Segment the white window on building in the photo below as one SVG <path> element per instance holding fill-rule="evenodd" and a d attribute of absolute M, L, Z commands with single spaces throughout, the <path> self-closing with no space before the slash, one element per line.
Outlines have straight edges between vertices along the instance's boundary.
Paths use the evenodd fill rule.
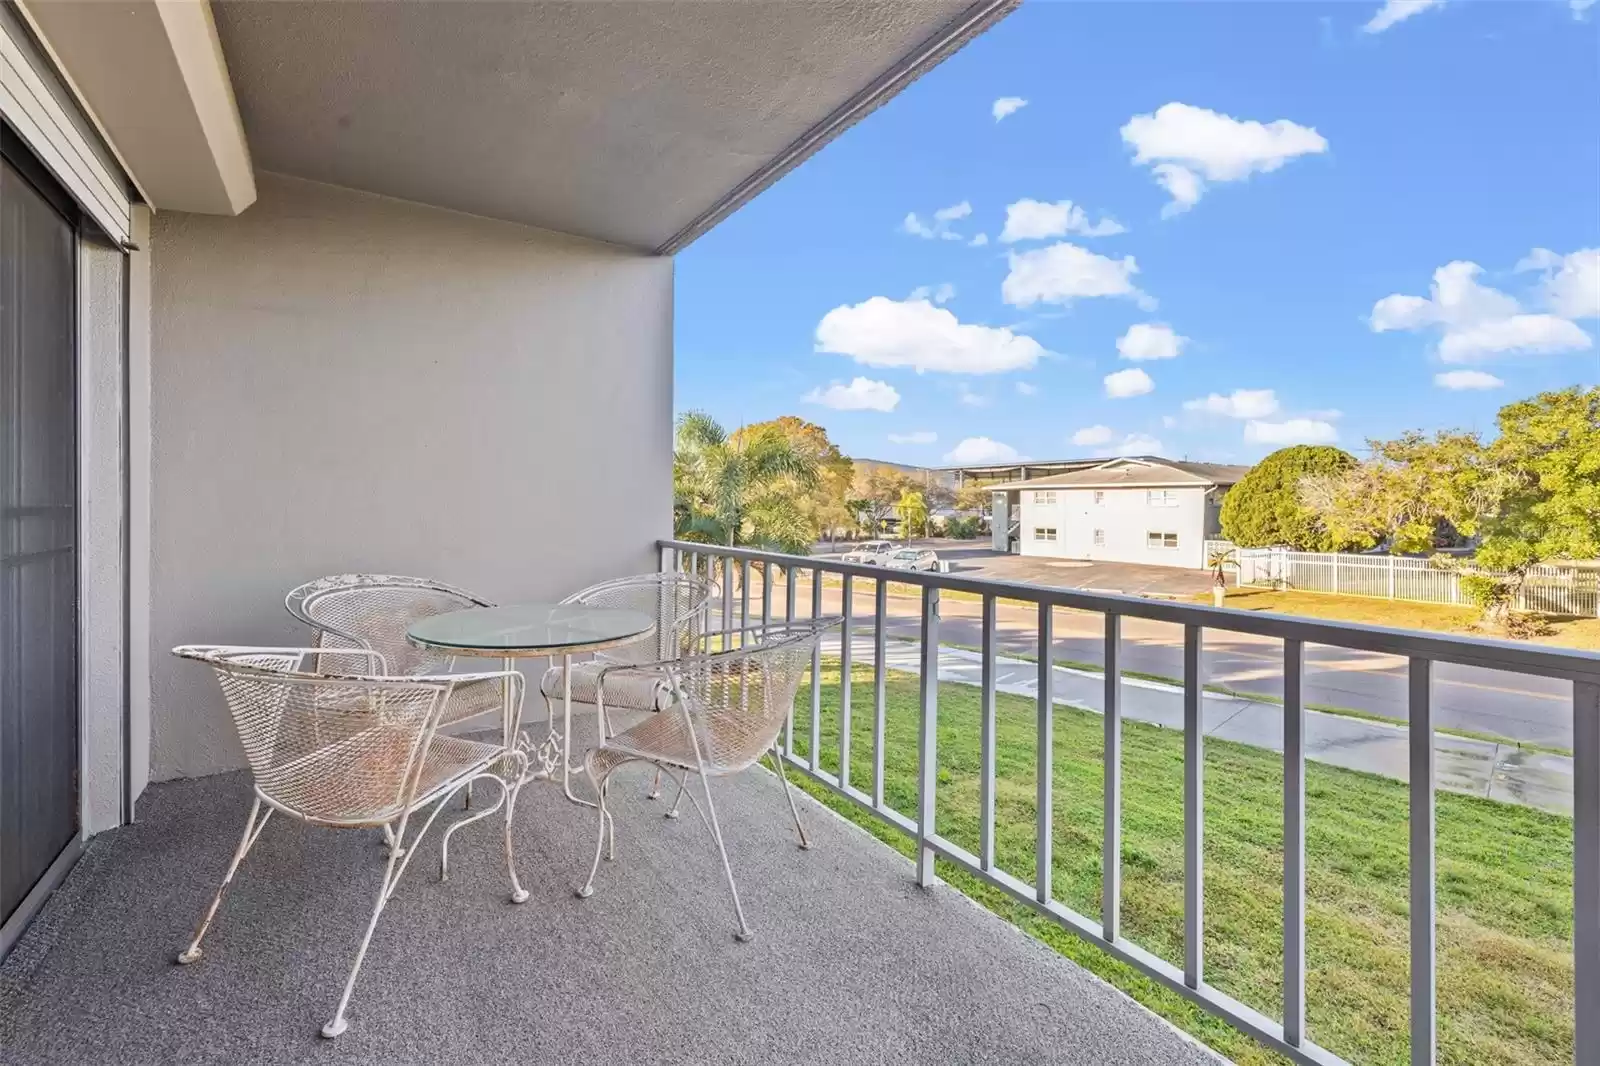
<path fill-rule="evenodd" d="M 1035 541 L 1057 541 L 1057 531 L 1056 527 L 1034 527 L 1033 533 Z"/>
<path fill-rule="evenodd" d="M 1175 507 L 1179 504 L 1177 493 L 1173 490 L 1147 490 L 1147 502 L 1149 506 L 1158 507 Z"/>
<path fill-rule="evenodd" d="M 1105 531 L 1102 529 L 1093 529 L 1093 544 L 1098 547 L 1102 547 L 1106 544 L 1105 535 Z"/>
<path fill-rule="evenodd" d="M 1053 491 L 1036 491 L 1033 495 L 1033 502 L 1036 504 L 1046 504 L 1053 505 L 1056 501 L 1056 493 Z"/>
<path fill-rule="evenodd" d="M 1147 532 L 1147 549 L 1159 549 L 1174 550 L 1179 547 L 1178 533 L 1174 532 Z"/>
<path fill-rule="evenodd" d="M 1104 504 L 1105 491 L 1097 490 L 1093 494 L 1093 500 L 1094 504 L 1099 505 Z"/>

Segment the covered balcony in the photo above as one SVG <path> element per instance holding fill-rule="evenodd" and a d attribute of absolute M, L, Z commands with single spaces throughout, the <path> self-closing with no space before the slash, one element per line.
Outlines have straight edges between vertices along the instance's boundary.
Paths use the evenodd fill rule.
<path fill-rule="evenodd" d="M 1170 1017 L 1301 1064 L 1363 1060 L 1318 1043 L 1318 980 L 1308 954 L 1305 737 L 1297 682 L 1307 641 L 1408 656 L 1413 662 L 1403 933 L 1383 947 L 1405 966 L 1409 1061 L 1436 1062 L 1435 884 L 1430 663 L 1473 663 L 1569 683 L 1573 708 L 1572 846 L 1550 921 L 1574 946 L 1550 964 L 1555 1037 L 1587 1066 L 1600 1051 L 1600 659 L 1214 610 L 913 573 L 923 668 L 890 679 L 916 696 L 886 713 L 883 610 L 868 624 L 853 595 L 886 596 L 867 569 L 671 542 L 673 255 L 1009 12 L 1015 0 L 865 0 L 699 3 L 23 2 L 0 6 L 0 239 L 19 328 L 0 338 L 6 378 L 50 387 L 0 390 L 27 476 L 0 478 L 0 549 L 0 832 L 0 1058 L 9 1063 L 593 1062 L 1185 1064 L 1216 1055 L 1084 967 L 1095 965 Z M 199 966 L 173 965 L 234 850 L 251 792 L 244 753 L 213 679 L 169 654 L 176 644 L 303 645 L 309 634 L 282 610 L 285 591 L 327 573 L 425 574 L 509 604 L 556 600 L 594 580 L 661 569 L 717 575 L 719 624 L 821 614 L 829 596 L 845 619 L 840 641 L 814 662 L 778 755 L 812 794 L 800 807 L 816 846 L 799 851 L 774 776 L 756 768 L 722 784 L 718 800 L 755 940 L 735 942 L 716 851 L 695 818 L 666 821 L 639 771 L 617 779 L 616 853 L 589 899 L 575 897 L 595 842 L 595 815 L 544 784 L 525 788 L 512 829 L 528 902 L 510 907 L 497 829 L 482 821 L 455 837 L 448 882 L 428 840 L 377 929 L 344 1035 L 318 1040 L 384 868 L 381 837 L 273 823 L 238 873 Z M 1234 997 L 1204 953 L 1207 800 L 1230 786 L 1205 776 L 1204 678 L 1191 668 L 1165 762 L 1184 805 L 1159 827 L 1179 836 L 1168 942 L 1145 941 L 1139 883 L 1125 871 L 1117 625 L 1125 615 L 1173 623 L 1194 643 L 1232 627 L 1285 642 L 1281 787 L 1257 813 L 1278 829 L 1264 913 L 1281 928 L 1267 1002 Z M 1092 820 L 1057 819 L 1051 762 L 1060 707 L 1052 688 L 1050 620 L 1059 608 L 1103 618 L 1106 653 Z M 993 611 L 1000 598 L 1038 609 L 1041 659 L 1032 703 L 997 720 L 1037 738 L 1028 783 L 997 768 Z M 981 601 L 988 623 L 969 730 L 939 696 L 940 594 Z M 952 798 L 939 758 L 968 745 L 975 821 L 937 817 Z M 1068 886 L 1052 859 L 1088 842 L 1101 866 Z M 891 726 L 915 741 L 886 761 Z"/>

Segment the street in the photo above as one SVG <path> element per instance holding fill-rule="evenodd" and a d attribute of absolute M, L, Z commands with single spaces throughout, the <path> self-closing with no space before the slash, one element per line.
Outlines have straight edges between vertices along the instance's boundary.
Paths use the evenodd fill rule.
<path fill-rule="evenodd" d="M 1485 733 L 1519 742 L 1571 748 L 1571 683 L 1473 667 L 1438 664 L 1434 682 L 1436 724 L 1441 727 Z M 1318 645 L 1306 645 L 1305 702 L 1363 712 L 1401 721 L 1408 719 L 1406 659 Z M 1250 694 L 1282 696 L 1281 641 L 1212 629 L 1205 631 L 1201 661 L 1207 682 Z M 1182 678 L 1182 626 L 1125 617 L 1122 636 L 1123 670 L 1174 679 Z M 1061 663 L 1103 665 L 1103 619 L 1097 614 L 1057 609 L 1054 621 L 1054 658 Z M 996 611 L 997 652 L 1037 654 L 1037 608 L 1002 600 Z M 981 643 L 981 604 L 976 601 L 946 595 L 941 605 L 940 643 L 976 647 Z M 902 585 L 887 599 L 886 634 L 892 638 L 916 640 L 920 634 L 920 607 L 914 589 Z M 874 621 L 873 582 L 857 579 L 853 599 L 857 635 L 869 633 Z M 824 581 L 823 613 L 842 613 L 840 587 Z M 802 572 L 795 613 L 809 616 L 811 596 L 809 577 Z M 1022 578 L 963 561 L 958 565 L 963 575 Z M 1104 576 L 1086 572 L 1084 585 L 1053 579 L 1047 583 L 1067 587 L 1106 587 L 1087 584 Z M 760 581 L 752 574 L 752 617 L 759 615 Z M 774 617 L 782 616 L 784 588 L 774 588 Z M 1195 580 L 1196 571 L 1173 572 L 1173 580 Z"/>

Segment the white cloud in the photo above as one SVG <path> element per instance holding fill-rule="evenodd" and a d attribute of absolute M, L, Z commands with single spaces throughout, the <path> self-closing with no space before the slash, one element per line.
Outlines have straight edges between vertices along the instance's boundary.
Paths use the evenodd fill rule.
<path fill-rule="evenodd" d="M 1183 402 L 1184 410 L 1241 419 L 1260 419 L 1277 413 L 1280 406 L 1273 389 L 1252 390 L 1239 389 L 1226 396 L 1217 393 Z"/>
<path fill-rule="evenodd" d="M 802 397 L 802 401 L 827 407 L 841 411 L 862 411 L 866 410 L 886 412 L 893 411 L 899 403 L 900 395 L 889 383 L 856 376 L 848 385 L 835 382 L 825 389 L 815 388 Z"/>
<path fill-rule="evenodd" d="M 1174 416 L 1165 414 L 1162 418 L 1162 427 L 1168 429 L 1176 428 L 1180 421 Z"/>
<path fill-rule="evenodd" d="M 911 301 L 930 301 L 936 304 L 943 304 L 954 298 L 957 290 L 952 283 L 946 282 L 935 287 L 929 286 L 917 286 L 906 298 Z"/>
<path fill-rule="evenodd" d="M 1039 390 L 1037 386 L 1027 381 L 1018 381 L 1015 385 L 1016 392 L 1021 396 L 1030 397 L 1038 394 Z"/>
<path fill-rule="evenodd" d="M 989 239 L 987 233 L 978 233 L 968 242 L 969 246 L 976 247 L 981 247 L 989 244 Z"/>
<path fill-rule="evenodd" d="M 961 440 L 944 458 L 945 462 L 952 465 L 986 465 L 1020 461 L 1024 458 L 1015 448 L 987 437 L 972 437 Z"/>
<path fill-rule="evenodd" d="M 936 443 L 938 435 L 932 431 L 913 431 L 905 434 L 888 433 L 888 440 L 892 443 L 898 444 L 925 445 Z"/>
<path fill-rule="evenodd" d="M 1006 243 L 1064 236 L 1074 234 L 1090 237 L 1108 236 L 1126 232 L 1125 227 L 1108 216 L 1092 224 L 1083 208 L 1068 200 L 1052 203 L 1023 199 L 1007 205 L 1005 225 L 999 239 Z"/>
<path fill-rule="evenodd" d="M 991 406 L 993 402 L 992 397 L 986 394 L 981 394 L 973 391 L 963 383 L 958 386 L 957 393 L 958 402 L 966 406 L 980 408 Z"/>
<path fill-rule="evenodd" d="M 1338 430 L 1328 421 L 1305 418 L 1293 418 L 1282 422 L 1250 421 L 1245 425 L 1244 438 L 1247 442 L 1284 446 L 1298 444 L 1329 444 L 1338 441 Z"/>
<path fill-rule="evenodd" d="M 1593 340 L 1573 322 L 1556 314 L 1524 313 L 1514 297 L 1477 282 L 1483 268 L 1472 262 L 1454 261 L 1435 271 L 1429 297 L 1401 294 L 1390 295 L 1375 303 L 1368 323 L 1375 332 L 1441 328 L 1438 355 L 1446 363 L 1472 362 L 1498 354 L 1549 354 L 1590 349 Z M 1520 265 L 1526 267 L 1530 260 L 1549 266 L 1548 260 L 1537 251 Z M 1576 292 L 1572 302 L 1581 309 L 1584 295 Z M 1565 274 L 1565 259 L 1562 272 L 1551 275 L 1550 284 Z M 1580 259 L 1574 277 L 1587 269 Z"/>
<path fill-rule="evenodd" d="M 1516 272 L 1535 270 L 1543 272 L 1542 293 L 1550 309 L 1556 314 L 1569 319 L 1600 317 L 1600 248 L 1583 249 L 1564 256 L 1544 248 L 1537 248 L 1516 265 Z"/>
<path fill-rule="evenodd" d="M 1111 450 L 1111 454 L 1119 456 L 1144 455 L 1159 455 L 1163 450 L 1162 441 L 1147 434 L 1134 433 L 1126 436 Z"/>
<path fill-rule="evenodd" d="M 972 212 L 971 203 L 966 201 L 934 210 L 931 223 L 924 220 L 915 212 L 908 212 L 901 224 L 901 230 L 907 234 L 927 239 L 964 240 L 963 236 L 950 228 L 950 223 L 968 217 Z"/>
<path fill-rule="evenodd" d="M 821 319 L 816 330 L 816 350 L 848 356 L 865 365 L 877 367 L 908 367 L 916 370 L 974 374 L 996 373 L 1031 368 L 1045 351 L 1035 339 L 1004 328 L 961 323 L 951 311 L 920 300 L 897 301 L 877 295 L 859 304 L 836 307 Z"/>
<path fill-rule="evenodd" d="M 1450 390 L 1484 390 L 1497 388 L 1504 385 L 1504 381 L 1486 372 L 1474 370 L 1456 370 L 1436 374 L 1433 380 L 1437 386 Z"/>
<path fill-rule="evenodd" d="M 1079 429 L 1071 436 L 1070 440 L 1073 445 L 1087 447 L 1096 447 L 1110 443 L 1114 436 L 1114 432 L 1110 427 L 1103 425 L 1095 425 Z"/>
<path fill-rule="evenodd" d="M 1106 375 L 1103 381 L 1107 397 L 1115 398 L 1125 398 L 1138 396 L 1150 393 L 1154 388 L 1154 382 L 1146 372 L 1139 368 L 1129 368 Z"/>
<path fill-rule="evenodd" d="M 1007 96 L 996 99 L 992 105 L 992 113 L 994 120 L 998 122 L 1011 115 L 1028 105 L 1029 101 L 1023 98 L 1014 96 Z"/>
<path fill-rule="evenodd" d="M 1443 6 L 1445 0 L 1387 0 L 1384 4 L 1361 29 L 1370 35 L 1380 33 L 1396 24 L 1424 11 Z"/>
<path fill-rule="evenodd" d="M 1586 13 L 1598 0 L 1569 0 L 1569 6 L 1574 19 L 1581 21 L 1584 19 Z"/>
<path fill-rule="evenodd" d="M 1021 253 L 1009 252 L 1009 271 L 1002 285 L 1002 299 L 1011 306 L 1026 307 L 1039 302 L 1065 304 L 1076 298 L 1111 296 L 1129 296 L 1143 307 L 1154 307 L 1154 301 L 1134 285 L 1131 279 L 1138 271 L 1136 260 L 1131 255 L 1118 260 L 1098 255 L 1071 243 L 1064 242 Z"/>
<path fill-rule="evenodd" d="M 1269 123 L 1238 119 L 1210 110 L 1172 101 L 1150 114 L 1136 115 L 1120 129 L 1123 141 L 1135 150 L 1134 164 L 1150 164 L 1155 178 L 1173 198 L 1163 211 L 1164 217 L 1187 210 L 1203 196 L 1207 182 L 1227 182 L 1243 180 L 1254 174 L 1274 171 L 1298 156 L 1326 152 L 1328 143 L 1317 131 L 1282 118 Z"/>
<path fill-rule="evenodd" d="M 1122 358 L 1132 361 L 1142 361 L 1174 358 L 1180 354 L 1188 338 L 1177 334 L 1170 326 L 1160 323 L 1139 323 L 1131 326 L 1116 342 L 1117 350 Z"/>

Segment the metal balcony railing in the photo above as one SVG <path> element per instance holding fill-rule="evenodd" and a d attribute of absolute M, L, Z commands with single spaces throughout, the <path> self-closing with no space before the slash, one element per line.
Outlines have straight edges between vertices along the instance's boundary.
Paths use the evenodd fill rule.
<path fill-rule="evenodd" d="M 793 715 L 783 738 L 783 757 L 795 768 L 915 838 L 919 884 L 932 884 L 937 855 L 1301 1064 L 1343 1064 L 1345 1060 L 1308 1039 L 1305 1032 L 1305 646 L 1311 644 L 1406 657 L 1409 664 L 1409 816 L 1410 1051 L 1413 1066 L 1436 1062 L 1435 755 L 1432 680 L 1435 663 L 1461 664 L 1573 683 L 1575 1044 L 1579 1066 L 1600 1062 L 1600 654 L 1246 612 L 935 573 L 912 572 L 667 539 L 659 543 L 662 568 L 710 571 L 721 580 L 723 624 L 752 625 L 750 564 L 784 570 L 784 602 L 774 605 L 775 581 L 761 580 L 759 621 L 796 617 L 799 572 L 810 572 L 811 615 L 822 615 L 823 575 L 840 577 L 842 612 L 838 775 L 822 768 L 820 650 L 813 659 L 809 745 L 803 758 L 793 750 Z M 1279 639 L 1283 644 L 1283 990 L 1283 1018 L 1273 1019 L 1206 983 L 1202 946 L 1204 805 L 1201 646 L 1207 629 Z M 1126 616 L 1183 626 L 1184 963 L 1178 967 L 1125 938 L 1120 931 L 1121 782 L 1120 621 Z M 1098 612 L 1104 619 L 1104 805 L 1102 919 L 1087 918 L 1052 897 L 1053 608 Z M 1036 870 L 1031 885 L 995 864 L 995 780 L 996 602 L 1001 600 L 1030 602 L 1038 607 Z M 972 853 L 940 835 L 935 824 L 940 594 L 948 589 L 981 595 L 981 747 L 979 852 Z M 920 587 L 921 633 L 917 811 L 910 817 L 884 803 L 886 595 L 890 583 Z M 870 795 L 851 785 L 851 679 L 855 580 L 874 582 L 874 762 Z"/>

